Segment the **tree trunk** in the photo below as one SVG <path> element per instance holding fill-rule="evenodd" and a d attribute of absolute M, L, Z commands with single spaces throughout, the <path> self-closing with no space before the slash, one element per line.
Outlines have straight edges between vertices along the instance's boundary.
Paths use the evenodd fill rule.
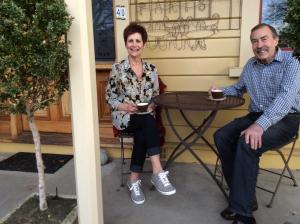
<path fill-rule="evenodd" d="M 44 170 L 44 166 L 41 151 L 40 135 L 38 130 L 36 126 L 33 114 L 29 108 L 26 109 L 27 113 L 29 126 L 31 130 L 35 147 L 35 152 L 37 167 L 38 173 L 38 177 L 39 187 L 38 185 L 39 193 L 39 206 L 41 211 L 47 210 L 48 206 L 47 207 L 46 194 L 45 179 Z"/>

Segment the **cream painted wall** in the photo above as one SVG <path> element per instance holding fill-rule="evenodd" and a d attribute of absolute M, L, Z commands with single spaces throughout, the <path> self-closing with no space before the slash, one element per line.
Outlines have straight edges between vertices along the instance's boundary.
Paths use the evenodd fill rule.
<path fill-rule="evenodd" d="M 114 16 L 115 38 L 116 58 L 116 62 L 118 62 L 127 57 L 127 52 L 125 46 L 124 48 L 123 31 L 125 28 L 129 23 L 129 1 L 127 0 L 115 0 L 113 1 L 114 5 Z M 126 10 L 126 19 L 124 20 L 120 19 L 116 19 L 115 12 L 116 6 L 124 6 Z"/>
<path fill-rule="evenodd" d="M 142 56 L 148 61 L 156 65 L 161 79 L 167 84 L 167 91 L 206 91 L 211 86 L 223 86 L 232 84 L 238 80 L 228 77 L 230 67 L 239 67 L 244 57 L 252 57 L 251 49 L 249 44 L 246 40 L 249 42 L 248 34 L 252 24 L 258 22 L 259 10 L 259 0 L 244 0 L 242 7 L 239 0 L 232 1 L 232 6 L 233 14 L 240 14 L 241 10 L 242 19 L 240 29 L 235 28 L 238 27 L 239 21 L 235 19 L 233 25 L 235 29 L 228 28 L 228 17 L 227 12 L 230 0 L 223 0 L 219 1 L 212 1 L 211 13 L 218 13 L 222 19 L 217 24 L 215 20 L 208 20 L 204 22 L 207 25 L 214 23 L 218 25 L 218 32 L 205 39 L 206 50 L 201 49 L 193 50 L 189 48 L 178 50 L 171 46 L 169 50 L 152 49 L 146 48 Z M 234 117 L 246 113 L 246 107 L 219 113 L 220 114 L 209 131 L 210 134 L 219 127 L 223 125 Z M 139 21 L 146 21 L 150 16 L 145 10 L 137 16 L 135 14 L 135 5 L 130 5 L 130 10 L 131 19 L 134 20 L 138 17 Z M 188 128 L 182 121 L 179 114 L 174 111 L 174 119 L 182 122 L 175 122 L 177 127 L 183 135 L 188 134 Z M 164 124 L 167 130 L 166 141 L 170 143 L 178 141 L 164 116 Z M 204 113 L 191 113 L 192 120 L 198 124 L 204 117 Z M 191 33 L 195 39 L 206 35 L 209 30 L 201 31 Z M 192 16 L 193 11 L 183 11 L 182 17 Z M 168 14 L 169 19 L 175 19 L 177 15 Z M 158 14 L 154 14 L 152 18 L 161 19 Z M 151 35 L 154 31 L 150 31 L 150 42 L 147 43 L 151 45 Z M 205 17 L 205 13 L 210 13 L 204 10 L 202 16 Z M 239 57 L 242 51 L 243 57 Z M 163 35 L 163 31 L 155 31 L 155 32 L 161 32 Z M 254 9 L 258 13 L 253 13 Z M 250 11 L 252 13 L 249 18 Z"/>
<path fill-rule="evenodd" d="M 209 38 L 205 40 L 206 50 L 199 49 L 194 51 L 187 48 L 178 50 L 173 47 L 167 50 L 153 49 L 145 48 L 143 55 L 144 59 L 156 65 L 160 76 L 167 86 L 167 91 L 206 91 L 211 86 L 224 86 L 232 84 L 236 82 L 242 68 L 249 58 L 253 55 L 249 38 L 251 28 L 256 25 L 259 21 L 260 0 L 243 0 L 241 8 L 239 6 L 239 0 L 234 0 L 232 6 L 234 13 L 241 12 L 240 29 L 226 30 L 226 23 L 222 20 L 219 24 L 220 31 Z M 206 134 L 208 139 L 212 142 L 212 135 L 216 129 L 238 116 L 243 116 L 247 112 L 248 98 L 246 103 L 243 107 L 225 111 L 218 114 L 212 126 Z M 117 61 L 127 56 L 124 46 L 122 35 L 123 28 L 129 23 L 128 19 L 125 21 L 116 20 L 116 31 L 118 32 L 116 36 L 116 48 L 118 53 Z M 170 145 L 178 141 L 176 137 L 173 133 L 164 115 L 163 116 L 163 121 L 167 131 L 165 148 L 168 150 Z M 129 8 L 128 13 L 132 22 L 136 19 L 134 4 L 129 4 L 129 1 L 121 0 L 115 0 L 116 4 L 126 5 Z M 189 131 L 177 112 L 174 112 L 176 126 L 184 136 Z M 221 14 L 226 14 L 225 10 L 229 6 L 225 3 L 229 0 L 219 0 L 218 4 L 214 4 L 213 11 Z M 200 113 L 191 113 L 192 121 L 197 125 L 204 118 L 204 114 Z M 140 21 L 146 20 L 150 15 L 145 10 L 143 15 L 137 15 Z M 202 37 L 203 33 L 194 34 L 194 38 Z M 163 16 L 157 15 L 152 16 L 156 19 L 163 19 Z M 150 2 L 147 0 L 139 0 L 136 2 Z M 235 26 L 240 23 L 236 19 L 234 22 Z M 170 19 L 175 19 L 176 17 L 169 14 Z M 186 12 L 183 9 L 183 17 L 187 16 Z M 150 37 L 148 44 L 153 44 Z M 297 143 L 298 152 L 300 147 L 300 143 Z M 229 77 L 233 73 L 236 77 Z M 218 1 L 211 1 L 215 3 Z"/>

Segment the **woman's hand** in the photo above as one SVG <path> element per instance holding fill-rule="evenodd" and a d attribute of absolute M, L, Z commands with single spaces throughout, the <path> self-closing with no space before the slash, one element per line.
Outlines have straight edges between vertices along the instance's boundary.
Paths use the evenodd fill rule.
<path fill-rule="evenodd" d="M 127 107 L 127 111 L 133 113 L 134 113 L 138 110 L 136 104 L 130 103 L 126 103 Z"/>
<path fill-rule="evenodd" d="M 131 113 L 135 113 L 137 110 L 137 106 L 135 104 L 131 103 L 123 103 L 119 105 L 118 108 L 119 111 L 125 111 Z"/>
<path fill-rule="evenodd" d="M 147 109 L 148 112 L 150 112 L 154 111 L 157 106 L 157 105 L 152 102 L 153 103 L 150 103 Z"/>

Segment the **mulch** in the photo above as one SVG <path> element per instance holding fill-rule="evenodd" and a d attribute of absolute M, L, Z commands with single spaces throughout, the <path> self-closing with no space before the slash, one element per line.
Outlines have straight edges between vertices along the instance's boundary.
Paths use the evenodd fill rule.
<path fill-rule="evenodd" d="M 15 154 L 8 158 L 0 162 L 0 170 L 12 171 L 31 172 L 36 173 L 37 171 L 35 155 L 34 153 L 27 153 L 21 152 Z M 53 174 L 67 163 L 67 162 L 73 158 L 73 156 L 71 155 L 49 154 L 42 154 L 42 156 L 44 163 L 45 169 L 45 173 L 49 174 Z"/>
<path fill-rule="evenodd" d="M 29 199 L 18 209 L 14 213 L 10 215 L 7 220 L 2 223 L 5 224 L 60 224 L 76 205 L 76 199 L 71 199 L 56 197 L 48 197 L 47 199 L 48 209 L 43 212 L 39 210 L 39 198 L 36 196 L 34 196 Z"/>

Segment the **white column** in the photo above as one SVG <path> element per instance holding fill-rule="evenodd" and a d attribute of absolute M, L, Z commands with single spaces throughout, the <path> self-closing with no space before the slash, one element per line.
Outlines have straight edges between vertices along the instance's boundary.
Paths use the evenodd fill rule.
<path fill-rule="evenodd" d="M 250 35 L 251 31 L 252 28 L 259 23 L 260 5 L 260 1 L 262 0 L 243 0 L 242 3 L 242 15 L 241 19 L 240 50 L 239 63 L 238 67 L 230 68 L 229 71 L 229 76 L 232 77 L 239 77 L 241 74 L 243 68 L 246 63 L 253 55 L 250 39 Z"/>
<path fill-rule="evenodd" d="M 101 177 L 100 154 L 98 119 L 97 105 L 96 86 L 95 61 L 94 52 L 93 34 L 91 0 L 78 1 L 66 0 L 70 14 L 74 18 L 70 32 L 68 34 L 68 39 L 72 42 L 70 48 L 71 59 L 69 60 L 70 66 L 71 97 L 72 107 L 72 117 L 73 145 L 74 149 L 77 197 L 79 220 L 79 224 L 103 224 L 103 218 L 102 192 Z"/>
<path fill-rule="evenodd" d="M 251 46 L 250 37 L 251 29 L 256 25 L 259 23 L 260 5 L 260 1 L 262 0 L 244 0 L 242 6 L 242 11 L 241 30 L 240 51 L 240 56 L 239 67 L 243 67 L 245 65 L 249 58 L 253 56 L 252 48 Z"/>

